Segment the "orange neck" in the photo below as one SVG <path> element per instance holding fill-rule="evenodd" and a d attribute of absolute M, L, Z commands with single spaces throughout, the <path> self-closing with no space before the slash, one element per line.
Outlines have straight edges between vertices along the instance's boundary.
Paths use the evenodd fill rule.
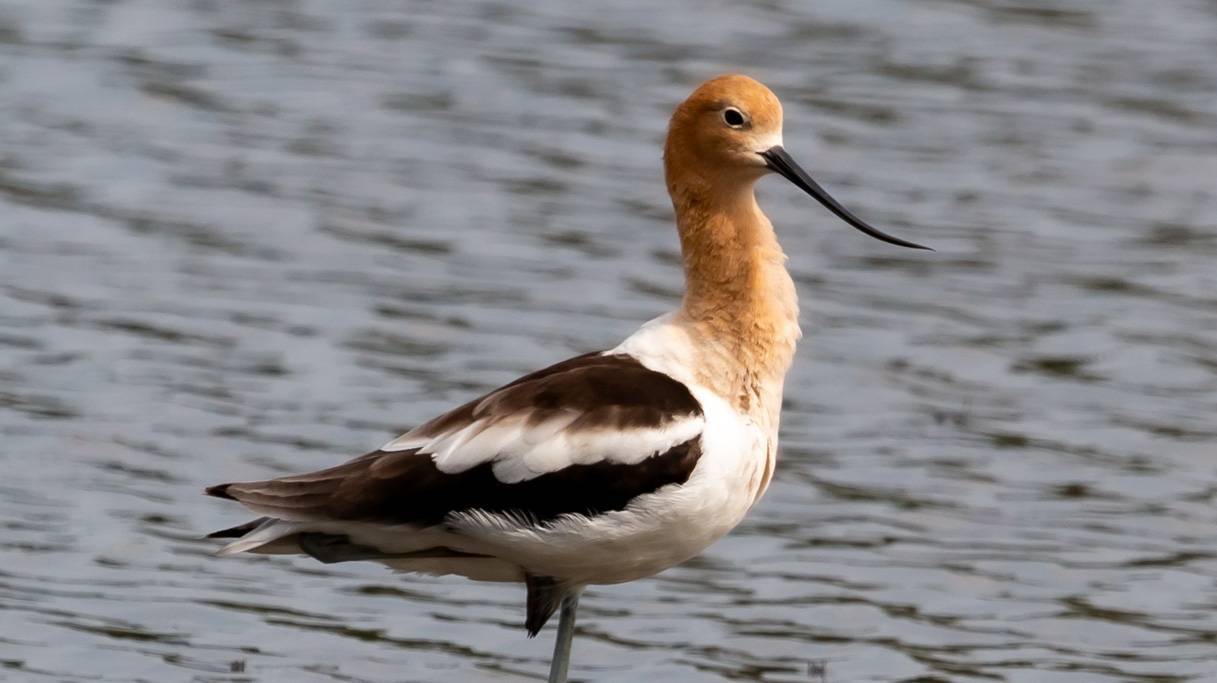
<path fill-rule="evenodd" d="M 669 172 L 669 187 L 676 210 L 686 278 L 686 291 L 680 314 L 701 353 L 701 380 L 740 409 L 764 418 L 776 426 L 783 380 L 793 358 L 796 342 L 800 335 L 796 291 L 784 264 L 786 259 L 770 222 L 757 205 L 753 191 L 756 178 L 725 178 L 719 183 L 700 175 L 674 178 Z"/>

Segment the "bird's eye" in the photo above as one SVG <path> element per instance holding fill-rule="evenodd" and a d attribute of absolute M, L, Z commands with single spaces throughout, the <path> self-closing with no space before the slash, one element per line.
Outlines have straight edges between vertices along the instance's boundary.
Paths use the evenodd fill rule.
<path fill-rule="evenodd" d="M 743 114 L 737 109 L 733 107 L 728 107 L 723 111 L 722 116 L 724 122 L 729 126 L 733 128 L 740 128 L 745 124 L 746 120 Z"/>

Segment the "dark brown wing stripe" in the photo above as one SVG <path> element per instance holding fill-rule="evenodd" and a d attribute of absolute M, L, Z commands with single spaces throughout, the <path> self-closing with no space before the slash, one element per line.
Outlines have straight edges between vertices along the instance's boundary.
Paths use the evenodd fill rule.
<path fill-rule="evenodd" d="M 546 522 L 566 513 L 595 514 L 624 509 L 633 499 L 669 484 L 681 484 L 688 480 L 701 454 L 699 440 L 693 440 L 638 464 L 627 465 L 604 462 L 571 466 L 559 471 L 509 485 L 495 478 L 490 462 L 456 474 L 440 472 L 430 456 L 414 452 L 374 453 L 344 466 L 350 468 L 328 480 L 329 492 L 318 492 L 318 482 L 299 483 L 287 479 L 229 484 L 208 489 L 212 495 L 236 499 L 270 515 L 277 511 L 287 519 L 361 521 L 395 524 L 435 525 L 442 522 L 448 514 L 478 510 L 497 513 L 509 512 L 537 522 Z"/>
<path fill-rule="evenodd" d="M 673 420 L 701 414 L 700 405 L 685 385 L 664 374 L 648 369 L 631 356 L 593 353 L 576 357 L 527 375 L 501 388 L 458 407 L 420 426 L 410 433 L 420 437 L 436 436 L 457 429 L 478 419 L 499 415 L 528 414 L 534 423 L 545 420 L 557 411 L 581 412 L 580 427 L 615 429 L 658 427 Z"/>

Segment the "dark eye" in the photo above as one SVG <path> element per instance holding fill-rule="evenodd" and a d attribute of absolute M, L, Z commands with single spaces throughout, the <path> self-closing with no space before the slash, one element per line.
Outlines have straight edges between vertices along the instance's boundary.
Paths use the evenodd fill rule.
<path fill-rule="evenodd" d="M 733 107 L 727 107 L 722 114 L 722 118 L 727 125 L 733 128 L 738 128 L 743 126 L 746 120 L 743 114 L 737 109 Z"/>

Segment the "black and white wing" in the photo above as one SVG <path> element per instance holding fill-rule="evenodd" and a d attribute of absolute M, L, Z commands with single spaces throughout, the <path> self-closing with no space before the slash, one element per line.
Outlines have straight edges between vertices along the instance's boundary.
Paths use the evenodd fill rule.
<path fill-rule="evenodd" d="M 705 421 L 701 406 L 683 383 L 645 367 L 631 355 L 594 353 L 576 357 L 531 374 L 415 428 L 376 451 L 326 470 L 263 481 L 224 484 L 207 489 L 210 495 L 236 500 L 254 512 L 290 522 L 351 521 L 428 526 L 438 524 L 451 514 L 472 511 L 508 513 L 540 524 L 568 513 L 591 515 L 624 508 L 638 496 L 688 480 L 700 456 L 700 439 Z M 216 536 L 241 537 L 247 526 L 216 532 Z"/>

